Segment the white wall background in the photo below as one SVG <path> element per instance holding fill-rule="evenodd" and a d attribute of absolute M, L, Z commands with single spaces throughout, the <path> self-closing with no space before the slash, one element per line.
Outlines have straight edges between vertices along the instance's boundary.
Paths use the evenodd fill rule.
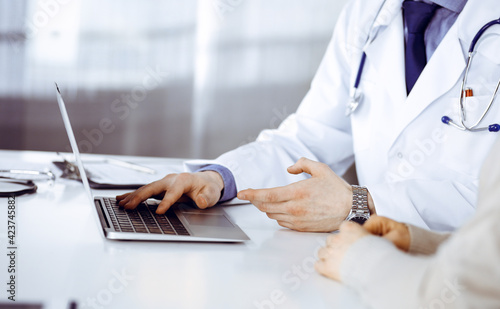
<path fill-rule="evenodd" d="M 305 94 L 326 48 L 338 15 L 346 0 L 44 0 L 0 0 L 0 149 L 67 150 L 67 142 L 55 99 L 54 80 L 61 86 L 81 147 L 84 152 L 180 157 L 212 157 L 254 139 L 260 130 L 277 126 L 286 115 L 294 111 Z"/>

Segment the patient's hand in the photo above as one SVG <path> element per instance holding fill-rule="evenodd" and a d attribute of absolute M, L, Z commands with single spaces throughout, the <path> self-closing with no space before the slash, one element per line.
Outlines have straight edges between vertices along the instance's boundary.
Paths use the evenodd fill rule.
<path fill-rule="evenodd" d="M 395 246 L 404 251 L 408 251 L 410 244 L 410 236 L 409 231 L 406 225 L 390 219 L 378 216 L 372 216 L 363 226 L 352 222 L 345 222 L 340 226 L 339 233 L 332 235 L 327 238 L 326 246 L 320 249 L 318 253 L 319 260 L 315 265 L 316 270 L 321 274 L 334 280 L 341 281 L 340 272 L 340 266 L 345 254 L 356 241 L 363 237 L 371 234 L 385 238 L 393 242 Z"/>
<path fill-rule="evenodd" d="M 133 192 L 124 194 L 116 197 L 119 202 L 119 205 L 127 209 L 133 209 L 148 198 L 154 197 L 162 200 L 158 206 L 156 213 L 163 214 L 175 203 L 185 198 L 189 198 L 195 202 L 198 207 L 203 209 L 214 205 L 219 201 L 224 184 L 221 176 L 217 172 L 211 171 L 204 171 L 202 172 L 192 173 L 170 174 L 162 179 L 142 187 Z"/>
<path fill-rule="evenodd" d="M 326 246 L 320 249 L 318 253 L 318 260 L 315 265 L 315 269 L 321 274 L 334 280 L 341 281 L 340 272 L 340 266 L 345 254 L 351 246 L 354 243 L 361 238 L 370 234 L 365 228 L 357 223 L 346 221 L 340 225 L 339 233 L 329 236 L 326 242 Z"/>
<path fill-rule="evenodd" d="M 381 236 L 393 242 L 395 246 L 404 251 L 408 252 L 410 245 L 410 236 L 408 228 L 405 224 L 395 221 L 385 217 L 377 216 L 373 216 L 367 221 L 366 221 L 363 227 L 372 234 L 377 236 Z"/>

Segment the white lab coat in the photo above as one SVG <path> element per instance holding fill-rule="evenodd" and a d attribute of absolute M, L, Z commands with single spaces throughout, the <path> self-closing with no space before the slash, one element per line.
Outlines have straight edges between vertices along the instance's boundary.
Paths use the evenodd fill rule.
<path fill-rule="evenodd" d="M 378 214 L 429 229 L 445 231 L 455 229 L 473 214 L 477 193 L 479 169 L 499 133 L 481 132 L 475 133 L 460 131 L 439 121 L 444 114 L 458 121 L 458 97 L 470 42 L 479 29 L 487 22 L 500 17 L 500 6 L 497 0 L 470 0 L 429 61 L 410 94 L 406 96 L 404 64 L 404 32 L 400 0 L 386 0 L 375 23 L 376 37 L 366 50 L 367 57 L 360 86 L 364 99 L 351 117 L 345 117 L 345 106 L 349 99 L 349 92 L 357 72 L 363 46 L 382 0 L 355 0 L 348 3 L 340 17 L 332 39 L 308 93 L 296 112 L 287 118 L 277 130 L 264 130 L 256 141 L 220 156 L 215 162 L 229 168 L 235 176 L 237 189 L 274 187 L 288 184 L 306 177 L 287 174 L 286 168 L 302 156 L 328 164 L 337 173 L 342 175 L 355 160 L 359 182 L 368 188 L 374 200 Z M 470 101 L 467 116 L 474 122 L 483 111 L 500 77 L 500 26 L 494 26 L 481 41 L 469 75 L 468 85 L 474 90 L 474 96 Z M 486 125 L 500 122 L 500 98 L 482 123 Z M 200 161 L 189 165 L 190 171 L 200 167 Z"/>

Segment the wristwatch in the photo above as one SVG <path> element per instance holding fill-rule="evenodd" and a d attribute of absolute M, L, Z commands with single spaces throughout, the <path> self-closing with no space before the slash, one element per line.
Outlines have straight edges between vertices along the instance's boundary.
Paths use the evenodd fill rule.
<path fill-rule="evenodd" d="M 349 214 L 346 219 L 346 221 L 352 221 L 358 223 L 362 225 L 369 219 L 370 215 L 370 211 L 368 207 L 368 191 L 366 187 L 361 187 L 356 185 L 352 185 L 353 197 L 353 201 L 351 210 Z"/>

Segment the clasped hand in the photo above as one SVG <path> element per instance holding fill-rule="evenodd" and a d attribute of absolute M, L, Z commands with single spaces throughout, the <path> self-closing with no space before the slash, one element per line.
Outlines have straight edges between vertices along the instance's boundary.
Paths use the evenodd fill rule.
<path fill-rule="evenodd" d="M 345 222 L 340 226 L 339 233 L 329 236 L 326 241 L 326 246 L 322 248 L 318 251 L 318 261 L 315 265 L 316 270 L 321 274 L 325 276 L 338 281 L 342 281 L 340 273 L 340 267 L 343 259 L 346 253 L 353 244 L 363 237 L 370 235 L 380 236 L 390 241 L 401 250 L 407 252 L 410 247 L 410 234 L 408 228 L 405 224 L 383 217 L 377 216 L 373 216 L 362 226 L 353 222 Z"/>

